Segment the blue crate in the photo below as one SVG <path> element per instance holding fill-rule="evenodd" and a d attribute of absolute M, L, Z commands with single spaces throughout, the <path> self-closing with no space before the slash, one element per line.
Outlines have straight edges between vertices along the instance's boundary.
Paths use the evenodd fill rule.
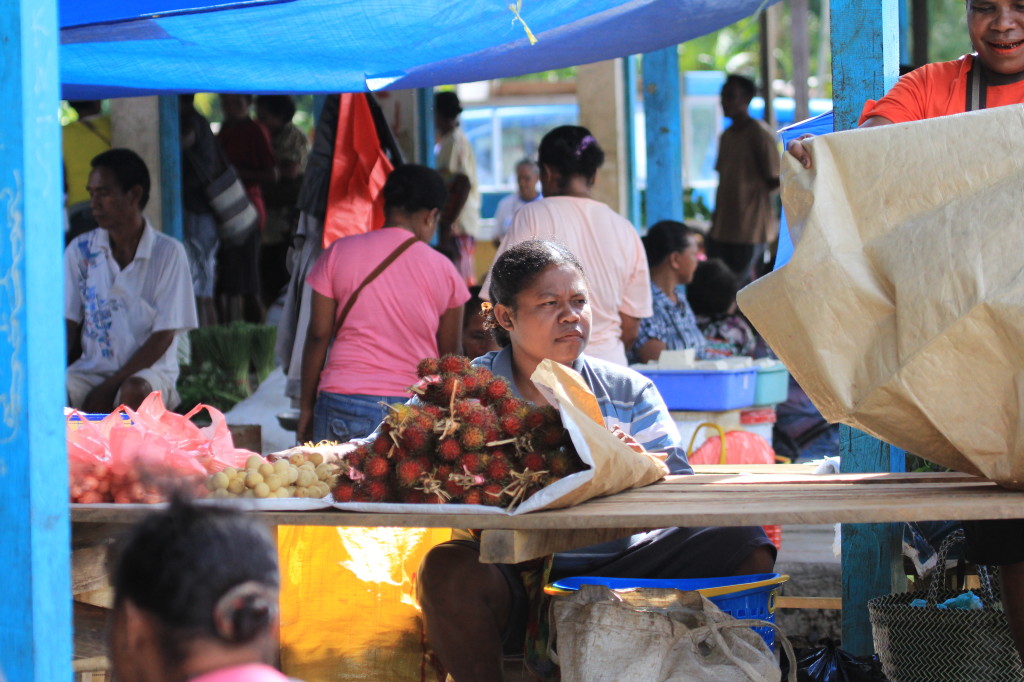
<path fill-rule="evenodd" d="M 603 585 L 614 590 L 628 590 L 646 588 L 667 588 L 699 592 L 724 612 L 738 619 L 759 619 L 774 623 L 776 597 L 781 585 L 789 579 L 788 575 L 772 573 L 699 579 L 657 579 L 613 578 L 592 576 L 564 578 L 549 585 L 545 591 L 549 594 L 556 595 L 577 590 L 583 584 Z M 753 628 L 774 652 L 775 630 L 770 627 Z"/>
<path fill-rule="evenodd" d="M 765 406 L 778 404 L 786 401 L 788 397 L 789 381 L 789 374 L 785 366 L 779 361 L 769 367 L 758 367 L 753 406 Z"/>
<path fill-rule="evenodd" d="M 638 369 L 640 373 L 651 379 L 664 399 L 669 410 L 684 411 L 723 411 L 753 406 L 757 379 L 757 367 L 745 367 L 741 368 L 720 370 L 703 370 Z"/>

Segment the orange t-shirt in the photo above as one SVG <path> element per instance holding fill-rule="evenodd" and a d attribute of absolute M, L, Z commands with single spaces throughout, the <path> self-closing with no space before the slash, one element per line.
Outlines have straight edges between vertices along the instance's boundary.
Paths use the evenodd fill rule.
<path fill-rule="evenodd" d="M 860 119 L 861 124 L 872 116 L 881 116 L 895 123 L 920 120 L 966 112 L 967 77 L 974 59 L 973 55 L 966 55 L 956 60 L 925 65 L 901 77 L 885 96 L 876 102 L 867 101 Z M 989 85 L 986 92 L 986 108 L 1024 103 L 1024 81 L 1003 85 Z"/>

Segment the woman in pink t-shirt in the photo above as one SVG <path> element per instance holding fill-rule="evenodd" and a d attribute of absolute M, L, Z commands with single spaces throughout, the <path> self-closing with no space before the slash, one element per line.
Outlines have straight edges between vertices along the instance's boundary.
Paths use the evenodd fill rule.
<path fill-rule="evenodd" d="M 380 403 L 404 402 L 411 396 L 408 387 L 417 382 L 416 367 L 422 358 L 460 352 L 463 306 L 470 293 L 451 261 L 426 244 L 435 233 L 446 194 L 443 180 L 437 172 L 424 166 L 406 165 L 393 170 L 384 185 L 385 225 L 381 230 L 338 239 L 322 253 L 306 280 L 312 289 L 311 315 L 303 354 L 299 420 L 297 434 L 299 442 L 327 440 L 342 442 L 370 434 L 388 411 Z M 368 277 L 394 253 L 400 254 L 368 282 Z M 343 311 L 354 298 L 342 325 L 337 326 Z"/>
<path fill-rule="evenodd" d="M 266 663 L 275 657 L 279 582 L 276 547 L 263 526 L 240 511 L 214 507 L 198 507 L 175 498 L 168 509 L 151 514 L 130 530 L 115 557 L 112 579 L 115 594 L 110 637 L 110 657 L 115 677 L 123 682 L 287 682 L 286 677 Z"/>

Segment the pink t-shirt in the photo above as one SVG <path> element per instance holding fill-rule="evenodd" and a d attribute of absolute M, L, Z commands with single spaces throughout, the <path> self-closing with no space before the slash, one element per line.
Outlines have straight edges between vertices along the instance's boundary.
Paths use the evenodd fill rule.
<path fill-rule="evenodd" d="M 334 341 L 320 379 L 319 390 L 333 393 L 384 396 L 405 396 L 416 379 L 416 366 L 421 359 L 438 355 L 436 336 L 441 315 L 449 309 L 463 305 L 470 296 L 467 287 L 450 261 L 425 243 L 417 242 L 404 252 L 361 292 Z M 313 290 L 336 301 L 338 317 L 354 290 L 387 256 L 412 235 L 409 231 L 399 228 L 384 228 L 373 232 L 345 237 L 334 242 L 320 256 L 306 279 Z"/>
<path fill-rule="evenodd" d="M 211 672 L 192 679 L 191 682 L 288 682 L 288 678 L 270 666 L 259 664 L 248 664 L 223 669 Z"/>
<path fill-rule="evenodd" d="M 529 203 L 516 212 L 512 224 L 497 253 L 501 254 L 511 245 L 531 239 L 541 239 L 559 242 L 567 247 L 580 261 L 589 284 L 592 313 L 592 330 L 586 354 L 623 365 L 627 364 L 621 333 L 620 312 L 640 319 L 653 315 L 648 264 L 642 242 L 634 226 L 603 203 L 587 198 L 556 196 Z M 489 291 L 490 277 L 489 272 L 482 289 L 484 296 Z"/>

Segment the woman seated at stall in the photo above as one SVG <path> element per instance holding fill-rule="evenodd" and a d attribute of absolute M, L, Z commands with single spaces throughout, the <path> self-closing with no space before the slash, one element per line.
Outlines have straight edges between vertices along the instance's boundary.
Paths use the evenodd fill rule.
<path fill-rule="evenodd" d="M 109 644 L 114 677 L 122 682 L 286 682 L 287 678 L 267 663 L 275 659 L 279 580 L 276 548 L 263 526 L 242 512 L 218 507 L 198 507 L 175 499 L 167 510 L 155 512 L 136 525 L 114 550 L 112 580 L 115 594 Z"/>
<path fill-rule="evenodd" d="M 653 302 L 653 315 L 641 320 L 637 337 L 630 354 L 631 362 L 646 363 L 659 358 L 663 350 L 694 349 L 698 358 L 704 357 L 706 342 L 686 297 L 686 285 L 692 281 L 698 262 L 698 246 L 694 231 L 681 222 L 665 220 L 652 225 L 643 240 L 650 272 L 650 284 Z"/>
<path fill-rule="evenodd" d="M 492 267 L 489 293 L 493 307 L 488 314 L 495 337 L 502 349 L 474 360 L 474 364 L 508 379 L 516 396 L 542 405 L 547 402 L 529 377 L 544 358 L 557 361 L 578 371 L 596 396 L 608 428 L 631 447 L 663 455 L 672 474 L 692 474 L 677 430 L 658 391 L 650 381 L 633 370 L 583 354 L 589 339 L 591 320 L 588 283 L 577 259 L 564 246 L 548 241 L 523 241 L 508 248 Z M 540 598 L 536 566 L 483 564 L 479 559 L 479 543 L 470 537 L 439 545 L 428 553 L 420 570 L 418 588 L 429 642 L 443 665 L 457 682 L 501 680 L 503 654 L 523 653 L 528 610 Z M 771 572 L 777 551 L 760 528 L 666 528 L 555 556 L 550 579 L 573 575 L 661 578 L 694 578 Z M 524 577 L 531 583 L 532 594 L 524 584 Z"/>
<path fill-rule="evenodd" d="M 754 357 L 758 347 L 758 337 L 742 314 L 738 310 L 736 300 L 739 279 L 723 260 L 715 258 L 699 263 L 685 293 L 686 298 L 696 318 L 696 322 L 706 341 L 705 355 L 710 359 L 735 356 Z"/>

